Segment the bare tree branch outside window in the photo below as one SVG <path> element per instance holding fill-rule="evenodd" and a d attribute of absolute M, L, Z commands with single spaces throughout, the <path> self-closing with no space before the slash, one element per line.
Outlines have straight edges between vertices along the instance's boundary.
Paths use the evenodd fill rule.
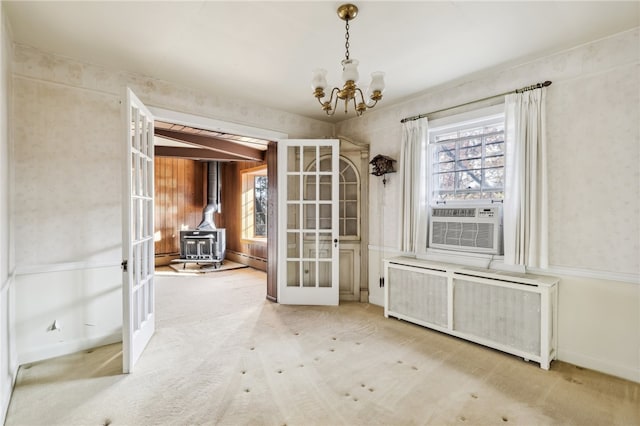
<path fill-rule="evenodd" d="M 254 193 L 255 197 L 254 208 L 254 237 L 267 237 L 267 194 L 268 180 L 266 176 L 254 176 Z"/>

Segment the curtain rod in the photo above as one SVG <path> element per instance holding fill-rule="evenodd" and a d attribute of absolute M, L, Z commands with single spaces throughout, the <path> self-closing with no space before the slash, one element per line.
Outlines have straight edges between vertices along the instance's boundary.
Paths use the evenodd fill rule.
<path fill-rule="evenodd" d="M 418 115 L 405 118 L 401 120 L 401 123 L 404 123 L 408 121 L 411 121 L 426 117 L 429 115 L 446 111 L 468 105 L 504 96 L 515 93 L 521 93 L 539 88 L 550 86 L 553 83 L 550 81 L 546 81 L 544 82 L 535 84 L 511 91 L 499 94 L 468 102 L 458 105 L 426 113 Z"/>

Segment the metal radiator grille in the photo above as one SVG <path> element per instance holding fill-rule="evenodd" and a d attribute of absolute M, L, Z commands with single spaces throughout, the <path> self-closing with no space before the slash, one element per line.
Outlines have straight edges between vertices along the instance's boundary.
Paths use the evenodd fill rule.
<path fill-rule="evenodd" d="M 540 294 L 531 292 L 467 281 L 459 279 L 454 279 L 454 330 L 480 337 L 530 353 L 540 354 L 540 330 L 541 324 L 540 309 L 541 305 Z"/>
<path fill-rule="evenodd" d="M 491 223 L 475 223 L 453 222 L 442 222 L 434 220 L 433 225 L 433 230 L 432 243 L 452 246 L 488 248 L 494 248 L 493 236 L 494 232 L 494 225 Z"/>
<path fill-rule="evenodd" d="M 426 274 L 403 269 L 389 268 L 388 274 L 389 288 L 389 310 L 398 313 L 439 326 L 446 327 L 448 314 L 447 295 L 447 277 Z"/>

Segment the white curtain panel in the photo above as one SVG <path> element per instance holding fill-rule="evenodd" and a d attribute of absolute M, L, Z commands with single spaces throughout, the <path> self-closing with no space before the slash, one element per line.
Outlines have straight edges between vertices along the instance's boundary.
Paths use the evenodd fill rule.
<path fill-rule="evenodd" d="M 503 214 L 504 249 L 504 259 L 506 264 L 543 268 L 548 268 L 548 220 L 547 161 L 545 103 L 546 88 L 542 88 L 520 93 L 507 95 L 505 99 L 505 202 Z"/>
<path fill-rule="evenodd" d="M 423 167 L 427 140 L 428 123 L 426 118 L 404 122 L 403 127 L 400 164 L 401 182 L 401 216 L 402 220 L 401 227 L 401 251 L 415 253 L 417 247 L 418 233 L 423 227 L 419 226 L 420 203 L 425 201 L 426 173 L 426 167 Z"/>

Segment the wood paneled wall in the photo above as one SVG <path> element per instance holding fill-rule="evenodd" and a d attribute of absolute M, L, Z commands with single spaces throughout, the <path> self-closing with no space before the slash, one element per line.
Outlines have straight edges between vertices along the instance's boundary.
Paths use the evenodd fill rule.
<path fill-rule="evenodd" d="M 227 248 L 227 257 L 233 256 L 232 251 L 246 256 L 234 257 L 232 260 L 248 264 L 259 269 L 266 270 L 267 248 L 267 244 L 243 241 L 241 225 L 242 223 L 242 170 L 258 167 L 267 164 L 263 162 L 245 161 L 243 162 L 228 162 L 222 164 L 222 192 L 221 196 L 222 200 L 222 212 L 226 220 L 225 221 Z M 258 258 L 261 262 L 248 262 L 252 258 Z M 242 257 L 247 259 L 245 262 Z"/>
<path fill-rule="evenodd" d="M 177 256 L 179 252 L 179 231 L 184 226 L 193 229 L 202 221 L 202 213 L 207 201 L 207 163 L 198 161 L 169 157 L 155 157 L 155 233 L 159 237 L 155 244 L 156 256 L 165 259 L 169 256 Z M 267 270 L 267 245 L 262 243 L 243 241 L 241 228 L 242 220 L 242 171 L 267 164 L 263 162 L 246 161 L 221 163 L 221 202 L 222 212 L 215 214 L 214 220 L 217 228 L 225 228 L 226 238 L 227 257 L 234 261 L 247 264 L 258 269 Z M 161 260 L 161 265 L 166 260 Z"/>
<path fill-rule="evenodd" d="M 207 202 L 206 191 L 206 163 L 190 160 L 168 157 L 156 157 L 154 161 L 155 171 L 154 175 L 155 193 L 155 232 L 156 236 L 155 251 L 156 255 L 172 255 L 179 254 L 179 231 L 183 226 L 193 229 L 202 221 L 202 211 Z"/>

